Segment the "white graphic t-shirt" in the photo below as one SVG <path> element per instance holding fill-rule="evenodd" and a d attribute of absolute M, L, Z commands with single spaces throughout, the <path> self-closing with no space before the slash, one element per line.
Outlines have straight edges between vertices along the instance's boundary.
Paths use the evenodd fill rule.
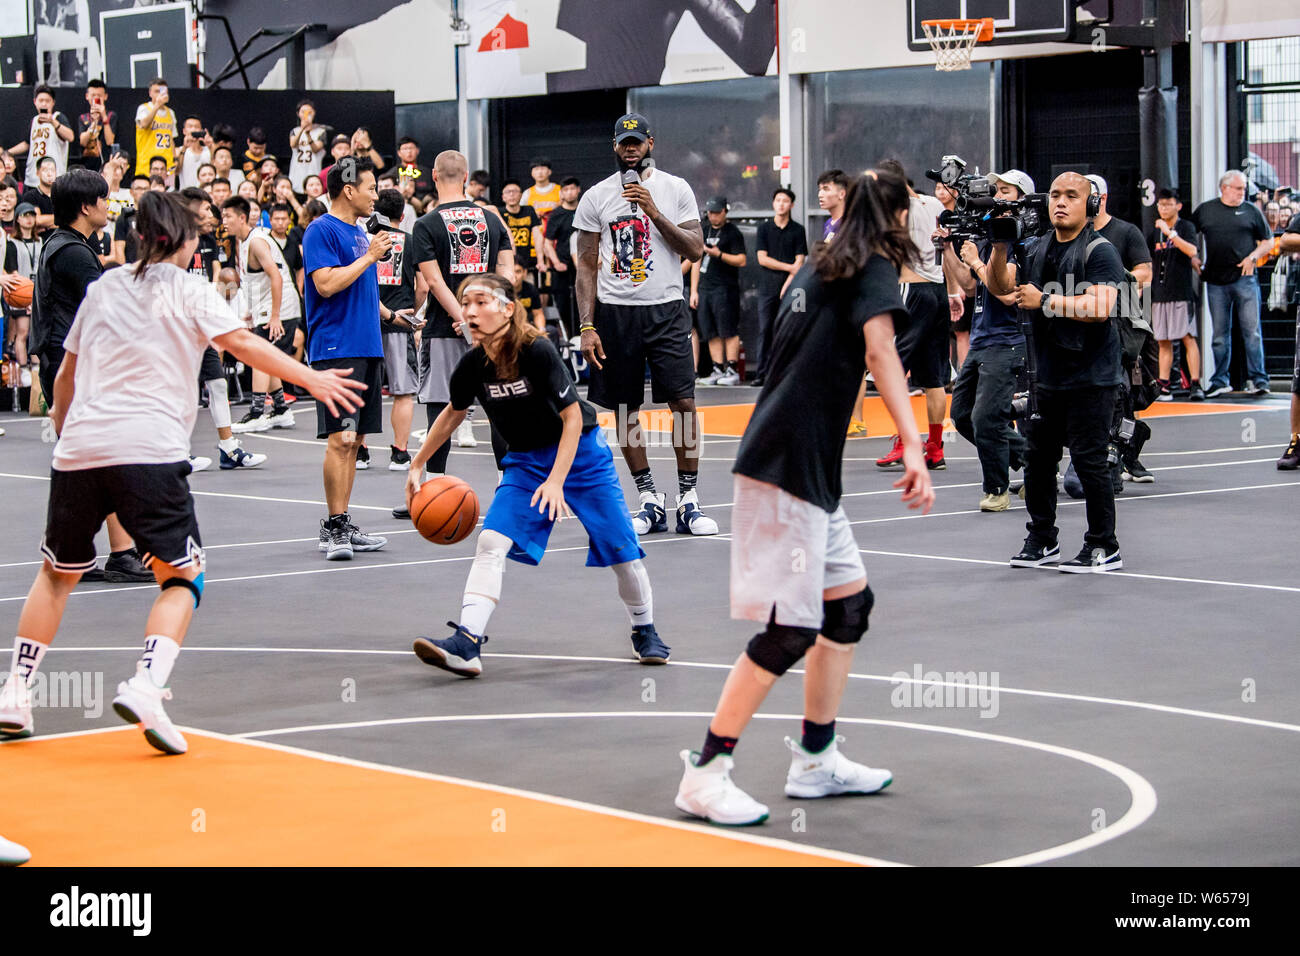
<path fill-rule="evenodd" d="M 652 305 L 682 300 L 681 257 L 669 247 L 643 210 L 632 211 L 630 203 L 622 197 L 621 173 L 614 173 L 584 194 L 574 215 L 574 230 L 599 233 L 600 239 L 600 261 L 597 284 L 597 297 L 603 304 Z M 643 183 L 661 213 L 674 224 L 699 220 L 700 214 L 693 192 L 685 180 L 656 168 Z"/>

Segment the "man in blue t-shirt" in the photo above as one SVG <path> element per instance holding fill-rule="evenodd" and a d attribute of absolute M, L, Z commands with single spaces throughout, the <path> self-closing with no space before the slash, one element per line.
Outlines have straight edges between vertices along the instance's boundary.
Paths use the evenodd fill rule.
<path fill-rule="evenodd" d="M 303 251 L 308 337 L 308 360 L 312 366 L 366 383 L 363 407 L 354 412 L 333 416 L 323 404 L 317 403 L 318 438 L 328 439 L 324 478 L 328 518 L 321 521 L 319 548 L 331 560 L 351 560 L 355 551 L 376 551 L 388 543 L 384 537 L 363 534 L 347 513 L 359 450 L 366 434 L 382 433 L 383 348 L 380 321 L 391 321 L 395 314 L 380 303 L 376 264 L 391 253 L 392 234 L 383 229 L 370 236 L 356 222 L 372 214 L 377 195 L 374 167 L 368 159 L 345 157 L 329 169 L 327 183 L 331 212 L 312 221 L 303 236 Z M 401 310 L 400 319 L 413 310 Z"/>

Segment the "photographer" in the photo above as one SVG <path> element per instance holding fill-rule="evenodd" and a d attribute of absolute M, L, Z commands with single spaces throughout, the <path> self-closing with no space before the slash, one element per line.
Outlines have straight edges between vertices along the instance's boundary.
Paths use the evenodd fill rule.
<path fill-rule="evenodd" d="M 1085 493 L 1088 525 L 1083 547 L 1076 557 L 1058 565 L 1059 570 L 1073 573 L 1114 571 L 1123 567 L 1115 531 L 1115 504 L 1107 457 L 1117 390 L 1123 382 L 1119 330 L 1111 319 L 1126 272 L 1116 249 L 1092 230 L 1088 217 L 1092 184 L 1082 174 L 1067 172 L 1054 179 L 1049 196 L 1050 221 L 1055 233 L 1041 238 L 1030 252 L 1022 277 L 1008 269 L 1006 243 L 996 242 L 984 273 L 986 285 L 994 295 L 1015 294 L 1017 306 L 1030 315 L 1038 373 L 1037 420 L 1028 421 L 1025 484 L 1029 533 L 1021 551 L 1009 560 L 1012 567 L 1042 567 L 1060 562 L 1056 522 L 1056 474 L 1064 446 L 1068 446 Z"/>
<path fill-rule="evenodd" d="M 49 155 L 56 164 L 55 176 L 61 175 L 67 170 L 68 144 L 75 136 L 66 115 L 56 111 L 54 95 L 48 86 L 41 84 L 34 88 L 33 101 L 37 112 L 31 122 L 28 140 L 18 143 L 7 151 L 13 156 L 28 154 L 24 184 L 29 191 L 38 187 L 38 170 L 39 160 Z"/>
<path fill-rule="evenodd" d="M 176 186 L 177 190 L 200 186 L 198 172 L 202 165 L 211 163 L 210 137 L 204 129 L 200 117 L 191 114 L 184 120 L 182 142 L 177 144 L 176 159 L 177 181 Z"/>
<path fill-rule="evenodd" d="M 970 330 L 970 347 L 952 391 L 951 418 L 957 430 L 965 439 L 975 445 L 983 473 L 983 493 L 978 507 L 985 512 L 1000 512 L 1010 509 L 1009 471 L 1023 468 L 1026 440 L 1012 425 L 1012 403 L 1019 372 L 1025 366 L 1025 339 L 1021 328 L 1014 294 L 994 295 L 985 284 L 985 263 L 990 258 L 993 242 L 962 242 L 957 254 L 978 283 Z M 995 188 L 995 199 L 1018 201 L 1034 191 L 1034 183 L 1026 173 L 1013 169 L 987 178 Z M 1010 283 L 1016 283 L 1017 265 L 1013 261 L 1006 265 Z"/>

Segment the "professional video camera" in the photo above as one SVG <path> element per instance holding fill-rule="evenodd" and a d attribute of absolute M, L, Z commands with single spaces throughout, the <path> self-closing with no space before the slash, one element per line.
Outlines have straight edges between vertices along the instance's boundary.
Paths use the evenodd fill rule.
<path fill-rule="evenodd" d="M 1005 200 L 994 197 L 994 185 L 984 176 L 966 173 L 966 162 L 957 155 L 943 156 L 939 169 L 926 171 L 927 178 L 946 185 L 955 195 L 955 209 L 944 211 L 939 218 L 939 225 L 948 231 L 947 241 L 977 241 L 987 240 L 1015 242 L 1041 234 L 1049 227 L 1047 194 L 1033 193 L 1016 200 Z M 941 247 L 943 240 L 936 240 L 936 248 Z"/>

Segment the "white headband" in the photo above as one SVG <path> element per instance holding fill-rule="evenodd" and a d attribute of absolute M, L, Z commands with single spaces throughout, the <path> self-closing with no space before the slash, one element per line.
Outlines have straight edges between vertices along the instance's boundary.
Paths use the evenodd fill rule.
<path fill-rule="evenodd" d="M 514 304 L 500 288 L 481 284 L 471 284 L 465 288 L 464 292 L 468 292 L 474 290 L 478 290 L 491 294 L 503 305 L 511 308 Z"/>

